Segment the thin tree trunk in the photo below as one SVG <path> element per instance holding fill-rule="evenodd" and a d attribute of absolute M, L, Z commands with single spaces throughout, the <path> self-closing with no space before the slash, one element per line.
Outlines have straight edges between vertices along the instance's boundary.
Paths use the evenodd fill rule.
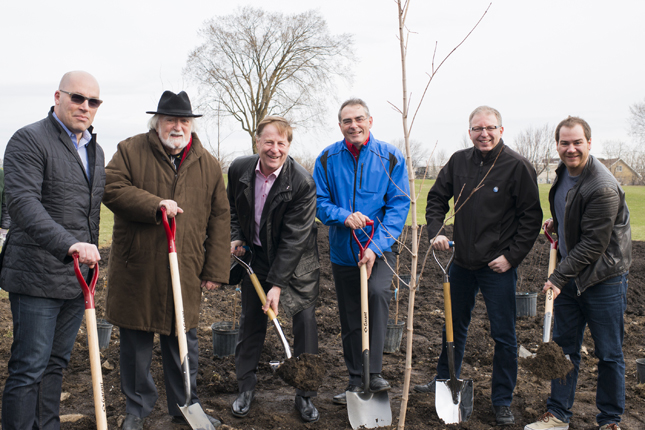
<path fill-rule="evenodd" d="M 397 0 L 399 15 L 399 33 L 402 69 L 402 87 L 403 93 L 402 118 L 406 150 L 406 160 L 410 185 L 411 235 L 411 241 L 412 251 L 411 260 L 410 281 L 409 285 L 410 289 L 407 321 L 406 358 L 403 390 L 398 425 L 398 429 L 403 430 L 405 427 L 405 422 L 410 384 L 410 380 L 412 365 L 413 324 L 414 318 L 414 306 L 416 287 L 416 274 L 418 258 L 418 242 L 417 238 L 418 228 L 416 209 L 416 201 L 415 176 L 413 171 L 409 138 L 408 117 L 408 108 L 406 58 L 406 47 L 404 34 L 405 26 L 405 16 L 411 0 L 407 0 L 404 10 L 402 7 L 401 0 Z"/>

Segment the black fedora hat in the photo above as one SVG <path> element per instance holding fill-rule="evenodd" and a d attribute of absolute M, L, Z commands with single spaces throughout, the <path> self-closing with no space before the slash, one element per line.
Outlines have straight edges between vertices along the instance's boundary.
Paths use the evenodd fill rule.
<path fill-rule="evenodd" d="M 189 98 L 185 91 L 181 91 L 180 93 L 176 94 L 170 91 L 165 91 L 162 95 L 159 101 L 157 111 L 147 111 L 146 114 L 157 114 L 178 117 L 201 117 L 202 115 L 193 113 Z"/>

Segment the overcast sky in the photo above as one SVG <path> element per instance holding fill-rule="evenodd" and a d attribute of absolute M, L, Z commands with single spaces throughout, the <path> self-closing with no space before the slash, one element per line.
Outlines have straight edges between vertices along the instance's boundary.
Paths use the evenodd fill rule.
<path fill-rule="evenodd" d="M 291 14 L 313 8 L 320 10 L 333 34 L 354 33 L 353 84 L 340 84 L 335 95 L 338 101 L 328 113 L 322 128 L 313 133 L 299 127 L 295 132 L 292 152 L 316 156 L 324 147 L 342 138 L 336 121 L 337 104 L 352 96 L 362 97 L 368 104 L 374 119 L 373 134 L 386 142 L 402 137 L 401 119 L 388 102 L 400 106 L 402 97 L 397 14 L 394 0 L 226 1 L 221 0 L 149 1 L 4 1 L 0 31 L 0 156 L 12 134 L 23 126 L 45 117 L 60 79 L 67 70 L 86 69 L 99 80 L 103 102 L 93 124 L 109 161 L 119 141 L 146 130 L 147 110 L 155 110 L 163 90 L 185 91 L 196 99 L 197 90 L 182 74 L 189 53 L 201 42 L 197 32 L 207 18 L 233 13 L 237 6 L 249 5 Z M 569 114 L 586 118 L 593 130 L 592 153 L 601 155 L 604 140 L 628 140 L 629 105 L 645 100 L 645 24 L 645 0 L 583 1 L 546 0 L 538 1 L 495 0 L 479 27 L 442 67 L 431 85 L 411 135 L 430 148 L 436 143 L 448 154 L 461 147 L 469 113 L 483 103 L 501 110 L 504 121 L 506 143 L 512 144 L 514 135 L 529 126 L 554 125 Z M 437 41 L 437 64 L 466 35 L 488 6 L 489 0 L 412 0 L 407 25 L 415 33 L 410 36 L 408 50 L 408 88 L 416 105 L 432 68 L 432 52 Z M 233 122 L 222 133 L 229 136 L 225 142 L 227 151 L 250 151 L 250 138 Z"/>

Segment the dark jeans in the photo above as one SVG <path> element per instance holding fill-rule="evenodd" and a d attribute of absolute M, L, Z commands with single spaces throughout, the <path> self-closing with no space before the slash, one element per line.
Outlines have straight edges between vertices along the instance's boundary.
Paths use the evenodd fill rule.
<path fill-rule="evenodd" d="M 332 263 L 332 269 L 336 289 L 341 327 L 343 350 L 345 362 L 349 373 L 349 383 L 358 386 L 362 386 L 362 345 L 361 328 L 360 271 L 358 266 L 343 266 Z M 370 373 L 381 373 L 384 344 L 386 334 L 391 294 L 390 288 L 393 276 L 393 272 L 390 268 L 395 266 L 395 255 L 391 252 L 384 252 L 390 267 L 382 260 L 377 258 L 374 264 L 368 284 L 369 321 Z"/>
<path fill-rule="evenodd" d="M 158 393 L 150 371 L 155 333 L 151 332 L 120 328 L 120 355 L 121 389 L 126 397 L 126 412 L 142 418 L 147 417 L 152 411 L 158 397 Z M 175 324 L 173 323 L 170 335 L 159 335 L 168 411 L 171 416 L 183 416 L 178 406 L 186 404 L 185 388 L 179 353 L 178 338 L 175 334 Z M 199 402 L 196 383 L 198 371 L 198 340 L 195 327 L 187 331 L 186 336 L 190 370 L 191 398 L 189 405 Z"/>
<path fill-rule="evenodd" d="M 627 274 L 610 279 L 588 288 L 578 297 L 575 282 L 570 281 L 563 289 L 554 302 L 554 320 L 553 339 L 571 359 L 574 369 L 567 375 L 566 380 L 557 379 L 551 382 L 551 395 L 547 402 L 548 411 L 563 421 L 569 422 L 572 415 L 571 408 L 574 402 L 575 393 L 581 357 L 580 353 L 585 328 L 588 324 L 595 346 L 595 354 L 598 359 L 598 368 L 596 406 L 600 412 L 596 418 L 599 425 L 620 422 L 625 407 L 625 366 L 622 348 L 624 335 L 624 314 L 626 307 L 626 294 L 628 286 Z"/>
<path fill-rule="evenodd" d="M 468 330 L 478 291 L 482 293 L 485 302 L 490 324 L 491 335 L 495 343 L 493 365 L 491 397 L 492 404 L 496 406 L 510 406 L 517 377 L 517 345 L 515 329 L 515 316 L 516 312 L 515 293 L 517 275 L 515 267 L 500 275 L 487 267 L 476 270 L 467 270 L 453 263 L 449 271 L 451 286 L 451 296 L 453 320 L 455 367 L 457 377 L 459 377 L 464 353 Z M 437 379 L 450 379 L 447 352 L 445 345 L 446 337 L 444 325 L 442 350 L 437 367 Z"/>
<path fill-rule="evenodd" d="M 9 293 L 13 320 L 13 340 L 8 368 L 9 376 L 5 384 L 2 402 L 2 429 L 12 429 L 30 430 L 34 428 L 51 430 L 60 428 L 59 411 L 63 369 L 67 367 L 75 340 L 84 315 L 84 299 L 82 293 L 76 299 L 66 300 L 50 299 L 13 293 Z"/>

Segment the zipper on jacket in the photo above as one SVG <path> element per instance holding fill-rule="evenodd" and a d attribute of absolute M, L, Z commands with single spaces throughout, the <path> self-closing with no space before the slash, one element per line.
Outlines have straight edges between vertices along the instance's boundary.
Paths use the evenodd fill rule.
<path fill-rule="evenodd" d="M 360 177 L 359 184 L 359 189 L 362 189 L 362 185 L 363 169 L 363 163 L 361 163 Z"/>
<path fill-rule="evenodd" d="M 352 213 L 357 211 L 356 206 L 356 184 L 358 165 L 358 160 L 360 156 L 360 151 L 355 159 L 353 155 L 350 151 L 350 155 L 354 162 L 354 185 L 353 189 L 352 208 Z M 352 236 L 350 233 L 349 238 L 349 245 L 351 253 L 356 263 L 358 263 L 358 261 L 353 253 L 353 247 Z"/>

